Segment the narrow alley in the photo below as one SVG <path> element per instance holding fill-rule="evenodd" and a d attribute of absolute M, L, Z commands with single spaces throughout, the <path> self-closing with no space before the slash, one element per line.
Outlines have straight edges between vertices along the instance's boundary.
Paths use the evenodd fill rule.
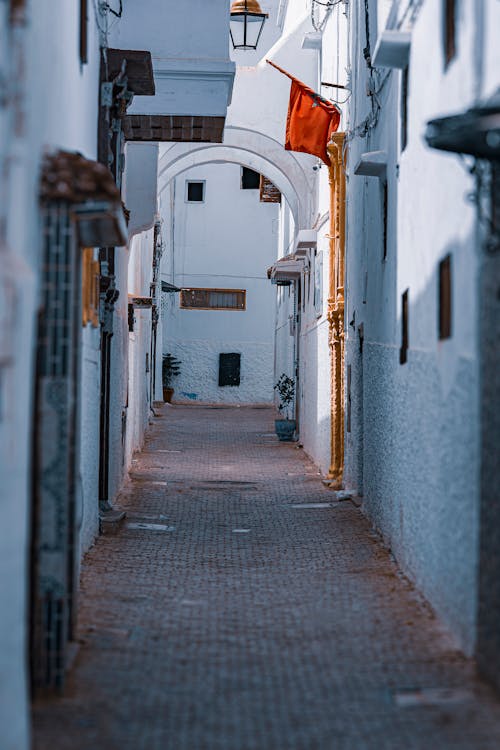
<path fill-rule="evenodd" d="M 156 404 L 143 451 L 135 455 L 129 480 L 117 503 L 128 514 L 117 534 L 101 536 L 83 561 L 78 641 L 79 647 L 64 696 L 34 702 L 34 737 L 36 750 L 419 750 L 496 750 L 500 745 L 500 705 L 489 688 L 475 678 L 475 666 L 457 650 L 424 601 L 402 575 L 358 508 L 323 486 L 319 472 L 296 443 L 279 443 L 273 431 L 274 412 L 270 407 L 176 406 Z"/>

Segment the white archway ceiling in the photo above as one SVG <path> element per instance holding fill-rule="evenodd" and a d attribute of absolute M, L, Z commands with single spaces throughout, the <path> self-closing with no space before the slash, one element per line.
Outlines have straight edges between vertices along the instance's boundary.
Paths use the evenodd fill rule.
<path fill-rule="evenodd" d="M 159 165 L 159 182 L 158 187 L 160 194 L 172 179 L 182 172 L 192 167 L 215 162 L 228 162 L 239 163 L 263 174 L 277 186 L 289 204 L 295 223 L 296 231 L 310 227 L 315 203 L 314 180 L 314 173 L 311 166 L 302 165 L 294 154 L 284 150 L 283 145 L 261 133 L 237 127 L 228 127 L 224 130 L 224 144 L 176 144 L 163 150 Z"/>

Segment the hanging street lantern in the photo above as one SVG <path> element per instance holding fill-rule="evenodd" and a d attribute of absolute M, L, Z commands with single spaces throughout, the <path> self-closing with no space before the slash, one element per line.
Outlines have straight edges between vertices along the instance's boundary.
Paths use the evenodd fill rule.
<path fill-rule="evenodd" d="M 230 32 L 232 44 L 234 49 L 256 49 L 261 35 L 265 20 L 268 16 L 268 13 L 263 13 L 257 0 L 234 0 L 231 6 L 230 15 Z"/>

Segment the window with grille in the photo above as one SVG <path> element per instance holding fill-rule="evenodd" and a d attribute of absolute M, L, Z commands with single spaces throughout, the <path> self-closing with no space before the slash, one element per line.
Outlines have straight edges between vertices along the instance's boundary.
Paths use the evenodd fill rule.
<path fill-rule="evenodd" d="M 180 300 L 180 307 L 186 309 L 203 309 L 226 310 L 246 310 L 246 290 L 223 289 L 189 288 L 191 289 L 181 289 Z"/>

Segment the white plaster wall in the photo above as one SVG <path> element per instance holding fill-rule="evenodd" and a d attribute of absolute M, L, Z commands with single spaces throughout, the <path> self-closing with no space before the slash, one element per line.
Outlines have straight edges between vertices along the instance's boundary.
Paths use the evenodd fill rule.
<path fill-rule="evenodd" d="M 464 198 L 474 185 L 456 156 L 430 151 L 421 138 L 428 119 L 463 110 L 474 99 L 475 10 L 470 3 L 460 4 L 458 56 L 444 73 L 441 46 L 441 3 L 433 0 L 422 5 L 412 32 L 409 104 L 409 141 L 405 152 L 400 151 L 399 118 L 401 74 L 394 70 L 379 96 L 381 107 L 379 125 L 365 138 L 356 138 L 349 143 L 347 294 L 347 324 L 346 360 L 352 369 L 352 425 L 346 436 L 346 482 L 364 493 L 364 508 L 384 536 L 405 571 L 414 580 L 469 654 L 473 650 L 475 637 L 478 507 L 478 376 L 476 326 L 477 307 L 476 292 L 477 261 L 474 240 L 474 210 Z M 377 179 L 353 176 L 353 169 L 361 152 L 384 148 L 388 154 L 389 213 L 387 261 L 382 259 L 381 193 Z M 358 124 L 369 110 L 364 94 L 366 73 L 361 50 L 365 43 L 362 8 L 351 16 L 353 75 L 356 86 L 350 109 L 351 127 Z M 453 289 L 452 339 L 438 342 L 437 331 L 438 262 L 450 251 L 452 255 Z M 410 304 L 408 363 L 399 365 L 401 293 L 408 288 Z M 360 354 L 358 327 L 363 324 L 364 346 Z"/>
<path fill-rule="evenodd" d="M 318 230 L 318 249 L 309 251 L 306 264 L 308 272 L 304 277 L 304 303 L 302 307 L 300 337 L 300 438 L 305 450 L 311 457 L 325 476 L 328 472 L 330 466 L 331 424 L 330 361 L 330 351 L 328 343 L 328 333 L 329 329 L 327 317 L 329 248 L 326 236 L 329 227 L 328 223 Z M 321 276 L 321 305 L 314 305 L 315 269 L 316 265 Z"/>
<path fill-rule="evenodd" d="M 128 417 L 128 346 L 129 342 L 128 321 L 128 260 L 129 252 L 127 248 L 117 248 L 115 252 L 115 265 L 116 287 L 121 291 L 116 304 L 113 320 L 113 336 L 111 340 L 110 414 L 109 453 L 109 498 L 112 503 L 117 496 L 126 476 L 126 436 Z"/>
<path fill-rule="evenodd" d="M 295 380 L 296 370 L 295 366 L 297 329 L 293 322 L 296 296 L 296 289 L 294 285 L 283 287 L 271 287 L 275 290 L 276 300 L 275 346 L 274 361 L 274 386 L 283 373 Z M 296 388 L 294 403 L 294 414 L 296 417 L 297 392 Z M 279 401 L 278 394 L 274 392 L 274 402 L 277 408 Z"/>
<path fill-rule="evenodd" d="M 308 252 L 305 265 L 306 271 L 301 278 L 301 303 L 297 310 L 299 317 L 297 328 L 298 342 L 289 334 L 290 320 L 294 313 L 294 297 L 292 288 L 277 292 L 278 304 L 275 378 L 283 372 L 297 378 L 293 361 L 295 356 L 298 360 L 297 408 L 299 439 L 304 448 L 325 475 L 330 467 L 331 423 L 330 369 L 327 314 L 329 245 L 328 241 L 330 193 L 327 168 L 317 158 L 307 157 L 311 160 L 308 166 L 313 190 L 317 196 L 314 212 L 305 228 L 315 227 L 318 231 L 318 247 Z M 307 54 L 311 77 L 308 82 L 319 91 L 319 81 L 347 83 L 347 45 L 346 22 L 342 7 L 336 7 L 330 13 L 323 33 L 321 53 L 303 50 L 290 60 L 290 71 L 303 61 L 302 55 Z M 303 0 L 288 3 L 284 21 L 284 29 L 300 35 L 301 41 L 304 34 L 313 30 L 310 18 L 311 3 Z M 289 216 L 284 212 L 280 226 L 280 255 L 286 255 L 294 250 L 294 229 L 289 224 Z M 322 260 L 322 304 L 317 308 L 314 303 L 314 285 L 315 265 Z M 339 101 L 340 107 L 347 94 L 325 86 L 321 91 L 322 95 Z M 286 46 L 279 43 L 274 47 L 281 55 Z M 345 116 L 343 112 L 340 131 L 345 123 Z M 321 19 L 325 11 L 320 9 Z M 320 168 L 313 171 L 312 166 Z"/>
<path fill-rule="evenodd" d="M 224 0 L 211 0 L 208 7 L 205 0 L 191 0 L 188 10 L 183 3 L 167 2 L 163 0 L 123 0 L 123 17 L 114 23 L 110 31 L 113 43 L 120 49 L 149 49 L 155 58 L 178 58 L 188 60 L 203 58 L 224 59 L 228 57 L 229 28 L 229 4 Z M 203 45 L 200 49 L 200 39 Z"/>
<path fill-rule="evenodd" d="M 99 490 L 98 486 L 99 472 L 99 428 L 100 356 L 100 329 L 87 324 L 82 334 L 81 397 L 80 479 L 83 494 L 81 512 L 80 543 L 81 557 L 89 549 L 98 533 L 99 528 L 98 509 Z"/>
<path fill-rule="evenodd" d="M 165 279 L 180 287 L 246 289 L 246 311 L 197 310 L 179 309 L 179 295 L 169 295 L 164 304 L 163 327 L 163 351 L 175 354 L 182 362 L 181 373 L 174 383 L 176 392 L 175 401 L 197 401 L 239 403 L 272 402 L 274 296 L 266 275 L 266 269 L 274 260 L 276 253 L 279 205 L 260 203 L 258 190 L 240 190 L 241 173 L 239 164 L 216 164 L 192 169 L 182 173 L 172 184 L 172 190 L 162 195 L 162 213 L 165 225 L 169 225 L 170 205 L 174 206 L 173 230 L 167 244 L 162 269 Z M 218 356 L 219 352 L 241 352 L 241 386 L 218 387 Z M 185 185 L 188 180 L 205 180 L 205 203 L 185 203 Z"/>
<path fill-rule="evenodd" d="M 141 449 L 150 414 L 151 322 L 151 309 L 136 308 L 135 313 L 134 331 L 128 334 L 129 373 L 126 447 L 126 466 L 130 468 L 133 452 Z M 152 279 L 152 267 L 154 240 L 154 229 L 135 236 L 131 244 L 128 272 L 128 284 L 129 294 L 150 297 L 150 286 Z M 146 358 L 148 362 L 148 372 L 146 368 Z"/>
<path fill-rule="evenodd" d="M 79 11 L 77 4 L 56 0 L 54 2 L 26 3 L 27 23 L 16 29 L 6 44 L 10 68 L 8 79 L 13 84 L 7 110 L 1 119 L 4 130 L 2 153 L 8 160 L 2 166 L 2 189 L 4 212 L 7 219 L 5 234 L 0 240 L 3 269 L 11 267 L 18 282 L 14 286 L 15 308 L 15 333 L 9 364 L 1 367 L 0 472 L 2 478 L 0 524 L 0 594 L 2 598 L 0 621 L 1 654 L 0 723 L 2 730 L 2 746 L 9 750 L 23 750 L 29 746 L 26 627 L 27 622 L 30 496 L 30 461 L 32 430 L 32 398 L 38 263 L 41 239 L 38 210 L 38 178 L 41 153 L 45 147 L 79 150 L 88 158 L 96 156 L 97 88 L 99 60 L 97 37 L 92 20 L 89 25 L 89 64 L 81 70 L 78 51 Z M 2 39 L 7 40 L 5 21 L 8 4 L 2 3 Z"/>
<path fill-rule="evenodd" d="M 125 169 L 123 177 L 123 188 L 122 192 L 126 206 L 130 213 L 130 218 L 128 226 L 129 232 L 129 237 L 148 230 L 153 226 L 157 211 L 158 167 L 158 143 L 151 143 L 127 142 L 125 149 Z"/>

